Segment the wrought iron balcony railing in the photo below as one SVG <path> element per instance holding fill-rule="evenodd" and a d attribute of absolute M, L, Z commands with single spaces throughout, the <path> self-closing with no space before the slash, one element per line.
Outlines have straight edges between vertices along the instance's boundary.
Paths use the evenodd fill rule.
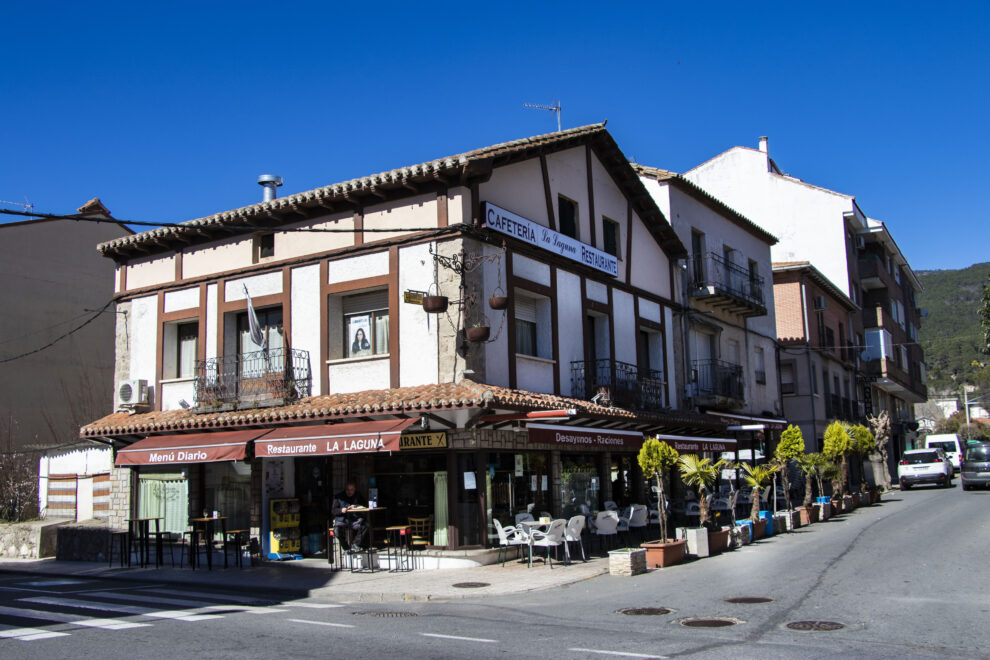
<path fill-rule="evenodd" d="M 606 394 L 612 403 L 618 406 L 639 410 L 658 410 L 665 407 L 666 384 L 661 371 L 649 369 L 641 369 L 635 365 L 610 359 L 600 359 L 589 361 L 571 361 L 572 390 L 576 395 L 584 394 L 583 398 L 590 399 L 597 394 Z"/>
<path fill-rule="evenodd" d="M 766 307 L 763 277 L 742 267 L 727 261 L 722 256 L 713 253 L 706 255 L 698 255 L 691 259 L 689 275 L 690 280 L 689 285 L 691 296 L 702 297 L 717 295 L 734 299 L 752 310 L 750 315 L 766 313 Z"/>
<path fill-rule="evenodd" d="M 201 409 L 239 409 L 280 405 L 311 395 L 311 376 L 309 352 L 304 350 L 279 348 L 214 358 L 196 362 L 196 406 Z"/>
<path fill-rule="evenodd" d="M 719 360 L 710 359 L 693 361 L 692 366 L 698 395 L 702 397 L 709 396 L 717 396 L 742 401 L 744 397 L 744 383 L 742 366 Z"/>

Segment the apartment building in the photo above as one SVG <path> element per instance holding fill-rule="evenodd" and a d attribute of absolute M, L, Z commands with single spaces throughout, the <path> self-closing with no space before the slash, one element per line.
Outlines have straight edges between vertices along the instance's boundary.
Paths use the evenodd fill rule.
<path fill-rule="evenodd" d="M 729 423 L 741 449 L 766 451 L 785 427 L 778 380 L 775 311 L 771 274 L 771 248 L 777 238 L 676 172 L 634 164 L 650 194 L 688 250 L 688 257 L 677 269 L 679 298 L 684 306 L 674 330 L 683 339 L 674 343 L 682 349 L 678 363 L 683 370 L 685 404 Z"/>
<path fill-rule="evenodd" d="M 295 536 L 302 554 L 320 552 L 333 494 L 351 479 L 382 508 L 375 526 L 428 518 L 432 545 L 442 548 L 486 547 L 494 541 L 493 520 L 510 523 L 518 512 L 567 514 L 613 502 L 644 501 L 644 486 L 635 457 L 645 433 L 684 437 L 695 451 L 732 450 L 724 422 L 679 408 L 673 325 L 678 283 L 673 272 L 686 249 L 602 123 L 510 142 L 282 197 L 274 196 L 277 177 L 262 177 L 266 201 L 99 245 L 101 252 L 116 263 L 117 330 L 116 411 L 81 428 L 82 437 L 108 440 L 115 448 L 112 525 L 136 513 L 163 517 L 166 529 L 184 529 L 191 514 L 216 510 L 270 551 L 276 538 L 276 504 L 299 512 Z"/>
<path fill-rule="evenodd" d="M 866 416 L 886 410 L 892 418 L 894 457 L 911 443 L 917 426 L 913 419 L 912 404 L 926 400 L 924 355 L 916 340 L 920 314 L 915 297 L 922 287 L 885 225 L 867 217 L 853 196 L 817 186 L 785 173 L 769 155 L 767 138 L 760 138 L 759 148 L 734 147 L 686 172 L 683 176 L 719 198 L 779 238 L 771 250 L 775 263 L 808 262 L 862 311 L 844 328 L 845 336 L 858 353 L 856 394 L 849 399 L 863 402 Z"/>

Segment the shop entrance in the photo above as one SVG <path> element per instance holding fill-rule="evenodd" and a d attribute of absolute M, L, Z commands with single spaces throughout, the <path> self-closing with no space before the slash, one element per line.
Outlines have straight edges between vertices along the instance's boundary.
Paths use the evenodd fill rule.
<path fill-rule="evenodd" d="M 515 453 L 488 453 L 487 488 L 489 505 L 487 526 L 490 540 L 494 536 L 494 542 L 497 544 L 493 520 L 497 519 L 503 526 L 514 525 L 516 516 L 523 513 L 529 513 L 535 518 L 550 514 L 552 510 L 550 486 L 550 455 L 546 452 L 519 452 Z"/>
<path fill-rule="evenodd" d="M 317 456 L 297 459 L 295 467 L 296 494 L 300 502 L 300 552 L 305 556 L 325 556 L 326 547 L 326 532 L 331 515 L 331 502 L 333 494 L 330 487 L 330 459 L 326 456 Z"/>

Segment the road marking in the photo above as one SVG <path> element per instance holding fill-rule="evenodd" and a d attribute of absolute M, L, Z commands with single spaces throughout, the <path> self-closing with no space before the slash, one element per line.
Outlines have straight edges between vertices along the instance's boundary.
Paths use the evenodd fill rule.
<path fill-rule="evenodd" d="M 497 640 L 490 639 L 469 637 L 438 634 L 426 633 L 419 633 L 420 635 L 428 637 L 446 639 L 464 641 L 468 641 L 484 643 L 497 643 Z"/>
<path fill-rule="evenodd" d="M 18 585 L 32 587 L 57 586 L 77 585 L 91 582 L 91 580 L 59 579 L 53 579 L 49 580 L 43 580 L 18 583 Z"/>
<path fill-rule="evenodd" d="M 78 626 L 102 628 L 109 630 L 127 629 L 137 627 L 146 627 L 153 624 L 128 622 L 116 619 L 78 619 L 78 615 L 59 612 L 54 612 L 21 608 L 0 607 L 0 615 L 5 615 L 23 618 L 34 619 L 58 623 L 65 623 Z"/>
<path fill-rule="evenodd" d="M 248 612 L 262 614 L 278 613 L 288 611 L 283 609 L 235 604 L 210 604 L 206 601 L 174 598 L 164 598 L 159 596 L 131 593 L 117 593 L 113 591 L 103 591 L 99 592 L 89 592 L 89 594 L 119 600 L 154 603 L 174 606 L 199 608 L 209 610 L 220 610 L 236 612 Z"/>
<path fill-rule="evenodd" d="M 0 631 L 0 638 L 10 638 L 17 639 L 21 641 L 32 641 L 69 635 L 69 633 L 46 631 L 39 630 L 34 628 L 8 628 Z"/>
<path fill-rule="evenodd" d="M 646 654 L 627 652 L 614 651 L 582 648 L 569 648 L 568 651 L 606 655 L 639 658 L 665 660 L 668 656 Z"/>
<path fill-rule="evenodd" d="M 201 596 L 205 598 L 211 598 L 215 600 L 220 600 L 255 605 L 271 603 L 271 599 L 266 600 L 255 597 L 249 597 L 231 594 L 223 594 L 207 592 L 193 592 L 176 589 L 162 588 L 160 589 L 155 589 L 154 593 L 170 595 L 189 596 Z M 146 589 L 151 590 L 151 586 Z"/>
<path fill-rule="evenodd" d="M 158 611 L 150 608 L 76 599 L 43 597 L 23 598 L 21 601 L 55 606 L 94 610 L 99 610 L 146 616 L 152 618 L 174 619 L 193 622 L 214 619 L 223 618 L 222 615 L 202 614 L 203 608 L 183 611 Z"/>
<path fill-rule="evenodd" d="M 327 609 L 344 607 L 340 604 L 309 603 L 299 602 L 290 602 L 281 604 L 290 607 L 295 607 L 317 609 Z"/>
<path fill-rule="evenodd" d="M 328 627 L 349 628 L 353 628 L 357 626 L 350 624 L 344 624 L 311 620 L 299 619 L 288 619 L 288 621 L 292 622 L 324 626 Z"/>

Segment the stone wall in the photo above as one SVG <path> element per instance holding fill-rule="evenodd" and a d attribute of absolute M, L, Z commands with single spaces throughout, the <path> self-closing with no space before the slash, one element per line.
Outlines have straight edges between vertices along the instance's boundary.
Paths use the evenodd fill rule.
<path fill-rule="evenodd" d="M 110 478 L 110 487 L 108 521 L 109 527 L 113 529 L 127 529 L 127 520 L 131 518 L 131 498 L 133 479 L 133 469 L 125 467 L 111 467 Z"/>
<path fill-rule="evenodd" d="M 40 558 L 54 555 L 56 550 L 56 533 L 59 528 L 70 523 L 70 521 L 57 519 L 19 523 L 0 524 L 0 558 Z"/>
<path fill-rule="evenodd" d="M 54 555 L 57 560 L 78 561 L 108 561 L 107 552 L 108 534 L 106 522 L 98 520 L 91 520 L 76 524 L 67 524 L 58 528 L 57 539 Z"/>

